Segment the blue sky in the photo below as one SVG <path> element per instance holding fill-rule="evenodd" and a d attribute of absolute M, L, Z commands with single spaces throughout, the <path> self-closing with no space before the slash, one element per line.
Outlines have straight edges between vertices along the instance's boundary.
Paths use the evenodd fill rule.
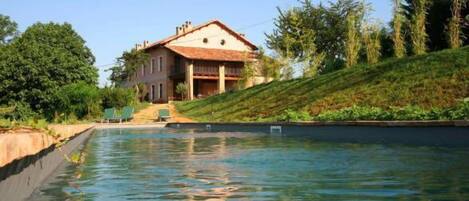
<path fill-rule="evenodd" d="M 194 26 L 213 19 L 218 19 L 237 31 L 245 33 L 250 40 L 258 45 L 264 45 L 265 41 L 264 33 L 273 30 L 273 20 L 277 15 L 277 6 L 284 9 L 298 5 L 298 0 L 168 0 L 118 0 L 82 0 L 78 1 L 64 0 L 0 0 L 0 14 L 8 15 L 19 24 L 20 31 L 24 31 L 27 27 L 36 22 L 67 22 L 73 25 L 74 29 L 87 41 L 87 45 L 92 51 L 96 58 L 96 65 L 99 69 L 101 86 L 110 82 L 107 80 L 108 74 L 103 71 L 125 50 L 132 48 L 136 43 L 140 43 L 144 40 L 155 41 L 174 34 L 175 27 L 187 20 L 193 21 Z M 370 16 L 378 19 L 386 24 L 391 18 L 391 0 L 368 0 L 372 5 L 374 10 Z"/>

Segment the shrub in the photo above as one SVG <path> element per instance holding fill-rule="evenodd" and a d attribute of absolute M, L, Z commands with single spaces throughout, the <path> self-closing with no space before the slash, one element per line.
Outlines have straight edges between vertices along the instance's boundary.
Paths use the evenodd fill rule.
<path fill-rule="evenodd" d="M 285 110 L 283 115 L 280 116 L 279 120 L 282 121 L 294 122 L 303 121 L 308 121 L 312 120 L 312 118 L 309 114 L 308 112 L 302 111 L 295 111 L 291 109 L 286 109 L 288 110 Z"/>
<path fill-rule="evenodd" d="M 323 121 L 330 121 L 375 120 L 469 120 L 469 102 L 463 101 L 454 107 L 445 109 L 433 108 L 428 111 L 416 106 L 407 106 L 402 108 L 392 107 L 387 110 L 375 107 L 369 107 L 355 106 L 334 111 L 326 111 L 313 118 L 314 120 Z"/>
<path fill-rule="evenodd" d="M 105 108 L 113 108 L 111 107 L 121 108 L 128 105 L 132 105 L 136 100 L 137 98 L 135 93 L 134 90 L 130 89 L 123 88 L 117 87 L 106 87 L 101 90 L 102 107 Z"/>
<path fill-rule="evenodd" d="M 0 113 L 0 118 L 10 119 L 23 121 L 32 118 L 39 118 L 39 117 L 38 113 L 34 112 L 29 105 L 29 104 L 22 102 L 17 102 L 13 104 L 9 104 L 11 105 L 7 107 L 1 107 L 3 111 L 1 112 Z"/>
<path fill-rule="evenodd" d="M 67 115 L 75 115 L 80 119 L 85 117 L 89 118 L 98 116 L 101 111 L 99 90 L 96 86 L 87 84 L 83 82 L 79 82 L 64 86 L 60 89 L 57 95 L 58 109 L 56 112 L 63 113 Z"/>

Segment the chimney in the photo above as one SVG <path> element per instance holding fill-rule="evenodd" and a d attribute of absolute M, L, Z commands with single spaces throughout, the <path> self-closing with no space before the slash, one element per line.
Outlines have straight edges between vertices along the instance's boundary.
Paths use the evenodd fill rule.
<path fill-rule="evenodd" d="M 179 27 L 176 27 L 176 35 L 180 35 L 184 33 L 184 29 L 181 25 L 181 27 L 177 26 Z"/>
<path fill-rule="evenodd" d="M 143 42 L 143 48 L 146 48 L 148 46 L 148 42 L 149 41 L 145 40 Z"/>
<path fill-rule="evenodd" d="M 185 23 L 186 27 L 186 31 L 191 31 L 193 27 L 191 21 L 186 21 Z"/>

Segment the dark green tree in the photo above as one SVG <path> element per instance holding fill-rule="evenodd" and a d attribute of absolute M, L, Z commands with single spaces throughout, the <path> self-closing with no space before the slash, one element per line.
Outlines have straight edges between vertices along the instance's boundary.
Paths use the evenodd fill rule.
<path fill-rule="evenodd" d="M 271 34 L 266 34 L 268 47 L 276 50 L 280 50 L 282 54 L 286 54 L 288 45 L 289 50 L 295 58 L 302 60 L 308 51 L 302 47 L 307 47 L 302 43 L 314 42 L 317 51 L 325 54 L 324 63 L 319 71 L 321 73 L 328 72 L 343 67 L 345 55 L 344 47 L 346 35 L 346 18 L 349 12 L 357 15 L 358 21 L 362 21 L 366 5 L 356 0 L 339 0 L 335 2 L 329 2 L 326 6 L 321 3 L 315 6 L 310 0 L 303 0 L 300 7 L 296 7 L 286 10 L 282 10 L 278 9 L 279 15 L 275 21 L 275 28 Z M 309 30 L 314 30 L 315 34 L 314 41 L 304 41 L 302 36 Z M 283 39 L 287 37 L 293 38 L 294 43 L 286 45 Z"/>
<path fill-rule="evenodd" d="M 85 45 L 85 41 L 75 32 L 70 24 L 66 23 L 62 24 L 50 23 L 45 24 L 41 23 L 36 23 L 28 28 L 25 32 L 9 44 L 0 50 L 0 104 L 10 104 L 20 102 L 28 104 L 33 110 L 50 117 L 55 111 L 54 99 L 55 95 L 61 86 L 80 81 L 87 84 L 96 85 L 98 76 L 97 68 L 93 66 L 95 59 L 90 50 Z"/>
<path fill-rule="evenodd" d="M 10 19 L 9 16 L 7 16 L 0 14 L 0 45 L 4 45 L 8 43 L 11 39 L 18 35 L 17 27 L 17 23 Z"/>

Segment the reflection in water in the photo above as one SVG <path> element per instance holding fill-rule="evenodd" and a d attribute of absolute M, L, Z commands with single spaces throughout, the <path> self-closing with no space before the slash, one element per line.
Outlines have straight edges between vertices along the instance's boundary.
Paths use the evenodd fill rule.
<path fill-rule="evenodd" d="M 98 131 L 84 148 L 87 155 L 85 163 L 80 165 L 64 165 L 43 187 L 36 191 L 30 200 L 120 200 L 137 199 L 160 200 L 345 200 L 466 200 L 469 196 L 469 148 L 422 147 L 394 145 L 332 143 L 317 142 L 306 138 L 271 137 L 267 135 L 248 133 L 197 133 L 190 131 L 179 131 L 165 129 L 139 130 L 125 130 L 116 129 Z"/>

